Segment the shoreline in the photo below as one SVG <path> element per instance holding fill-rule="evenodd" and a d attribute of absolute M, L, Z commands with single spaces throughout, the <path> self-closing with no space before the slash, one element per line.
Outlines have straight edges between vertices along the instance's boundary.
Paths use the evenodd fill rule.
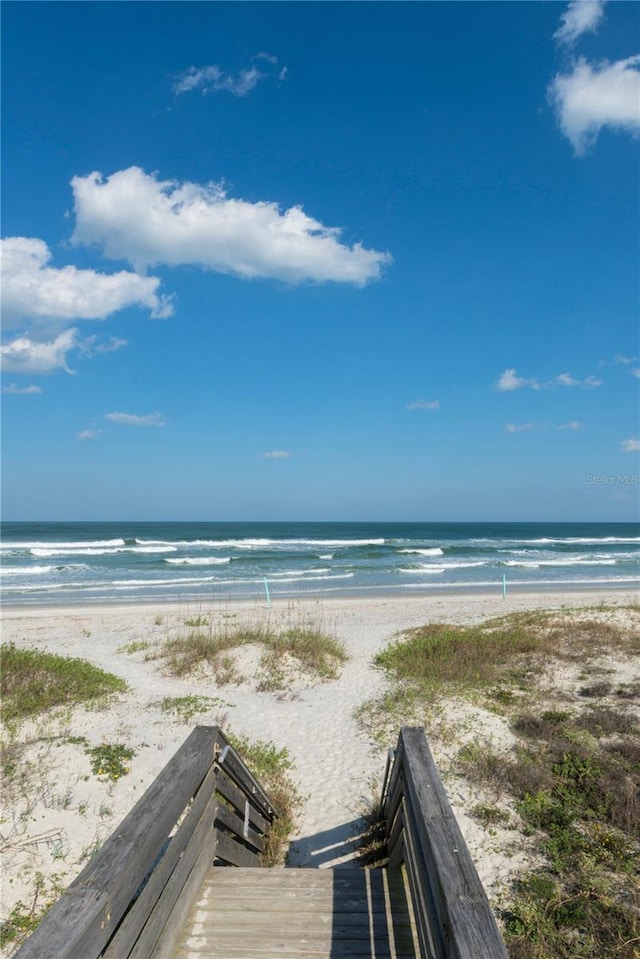
<path fill-rule="evenodd" d="M 271 606 L 298 604 L 317 604 L 367 603 L 371 601 L 426 602 L 431 599 L 461 600 L 494 599 L 507 603 L 511 600 L 537 597 L 628 596 L 630 600 L 640 602 L 640 584 L 605 584 L 598 583 L 572 584 L 528 584 L 507 581 L 507 597 L 502 596 L 502 583 L 497 583 L 491 589 L 472 584 L 463 584 L 459 586 L 431 584 L 430 588 L 401 586 L 395 587 L 364 586 L 353 592 L 328 590 L 316 593 L 293 593 L 285 595 L 275 595 L 270 591 Z M 243 608 L 267 605 L 266 595 L 260 596 L 256 593 L 250 596 L 207 597 L 195 596 L 190 598 L 146 597 L 126 599 L 118 596 L 112 599 L 63 601 L 59 603 L 49 600 L 42 602 L 7 601 L 0 598 L 0 616 L 3 620 L 6 615 L 42 612 L 58 615 L 66 611 L 87 610 L 105 611 L 115 609 L 127 609 L 160 607 L 164 609 L 201 607 L 236 606 Z"/>

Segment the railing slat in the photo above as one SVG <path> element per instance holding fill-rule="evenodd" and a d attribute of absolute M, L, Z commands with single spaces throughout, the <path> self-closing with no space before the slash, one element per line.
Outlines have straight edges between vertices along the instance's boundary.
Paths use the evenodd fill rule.
<path fill-rule="evenodd" d="M 38 935 L 29 937 L 18 952 L 19 959 L 88 959 L 100 954 L 160 852 L 174 823 L 204 778 L 213 758 L 213 750 L 218 734 L 217 727 L 197 727 L 147 790 L 137 804 L 43 920 L 38 929 Z"/>
<path fill-rule="evenodd" d="M 246 798 L 244 794 L 232 781 L 222 768 L 220 769 L 218 777 L 217 790 L 232 805 L 239 815 L 244 816 L 245 804 Z M 265 833 L 268 829 L 270 824 L 254 807 L 250 805 L 250 823 L 258 832 Z"/>
<path fill-rule="evenodd" d="M 478 874 L 455 817 L 428 746 L 423 728 L 402 727 L 385 806 L 395 863 L 403 852 L 423 948 L 444 959 L 507 959 L 507 952 Z M 396 810 L 398 783 L 402 789 L 402 811 Z M 402 839 L 399 834 L 399 816 L 402 816 Z"/>
<path fill-rule="evenodd" d="M 260 857 L 236 841 L 230 836 L 218 831 L 216 850 L 215 854 L 216 858 L 232 866 L 250 867 L 261 866 Z"/>

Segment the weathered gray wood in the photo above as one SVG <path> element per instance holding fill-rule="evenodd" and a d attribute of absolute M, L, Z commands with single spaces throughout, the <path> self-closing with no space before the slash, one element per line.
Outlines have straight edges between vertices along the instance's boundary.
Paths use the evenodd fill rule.
<path fill-rule="evenodd" d="M 217 809 L 217 802 L 213 799 L 218 769 L 213 765 L 209 770 L 185 817 L 175 835 L 171 839 L 164 855 L 152 873 L 147 883 L 120 925 L 104 953 L 104 959 L 126 959 L 129 955 L 175 867 L 202 818 L 213 820 Z"/>
<path fill-rule="evenodd" d="M 252 803 L 266 820 L 270 820 L 279 813 L 272 803 L 269 797 L 255 778 L 234 752 L 229 750 L 221 766 L 244 794 L 250 798 Z"/>
<path fill-rule="evenodd" d="M 453 959 L 506 959 L 507 952 L 476 869 L 454 815 L 426 741 L 423 729 L 402 727 L 396 757 L 391 782 L 394 788 L 402 774 L 403 792 L 403 831 L 404 853 L 417 922 L 421 935 L 423 949 L 435 949 L 435 955 Z"/>
<path fill-rule="evenodd" d="M 394 875 L 390 882 L 384 870 L 363 870 L 353 867 L 332 869 L 211 869 L 205 880 L 202 892 L 187 922 L 175 959 L 289 959 L 357 959 L 416 959 L 415 942 L 402 878 Z"/>
<path fill-rule="evenodd" d="M 232 866 L 253 867 L 261 867 L 261 862 L 260 857 L 238 842 L 231 837 L 219 831 L 215 854 L 216 858 Z"/>
<path fill-rule="evenodd" d="M 244 836 L 244 819 L 239 817 L 233 810 L 220 803 L 217 814 L 218 822 L 233 832 L 236 836 L 241 837 L 246 844 L 255 851 L 260 853 L 264 851 L 265 845 L 265 841 L 262 835 L 250 826 L 247 831 L 247 837 Z"/>
<path fill-rule="evenodd" d="M 197 727 L 148 789 L 133 809 L 43 920 L 35 933 L 27 939 L 16 955 L 23 959 L 88 959 L 99 956 L 166 842 L 170 830 L 204 778 L 212 762 L 214 746 L 218 735 L 218 727 Z"/>
<path fill-rule="evenodd" d="M 240 816 L 244 817 L 246 798 L 244 794 L 229 777 L 223 769 L 221 769 L 218 776 L 217 787 L 218 792 L 230 803 Z M 254 806 L 249 804 L 249 820 L 252 826 L 259 832 L 264 834 L 268 831 L 270 824 L 269 820 L 265 818 L 258 812 Z"/>

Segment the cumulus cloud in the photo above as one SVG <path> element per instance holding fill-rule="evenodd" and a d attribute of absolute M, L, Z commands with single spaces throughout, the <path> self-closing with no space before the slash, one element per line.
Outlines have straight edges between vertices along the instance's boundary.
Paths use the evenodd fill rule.
<path fill-rule="evenodd" d="M 570 141 L 577 155 L 584 155 L 595 142 L 601 129 L 606 126 L 637 135 L 640 130 L 640 54 L 612 63 L 606 61 L 592 66 L 582 57 L 577 60 L 571 73 L 556 75 L 549 88 L 549 97 L 555 109 L 561 130 Z"/>
<path fill-rule="evenodd" d="M 0 363 L 2 370 L 7 372 L 41 374 L 49 373 L 57 369 L 62 369 L 69 373 L 74 372 L 67 366 L 67 353 L 77 345 L 77 330 L 72 328 L 61 332 L 54 340 L 46 341 L 38 341 L 33 339 L 28 335 L 21 336 L 6 344 L 0 346 Z"/>
<path fill-rule="evenodd" d="M 573 0 L 569 4 L 567 10 L 561 15 L 561 25 L 553 36 L 558 42 L 568 45 L 573 45 L 581 35 L 587 32 L 595 32 L 603 16 L 603 10 L 606 0 Z"/>
<path fill-rule="evenodd" d="M 640 452 L 640 440 L 637 438 L 629 438 L 621 441 L 621 447 L 624 452 Z"/>
<path fill-rule="evenodd" d="M 85 440 L 90 440 L 95 439 L 101 435 L 101 430 L 88 428 L 79 432 L 77 435 L 77 439 L 84 441 Z"/>
<path fill-rule="evenodd" d="M 221 184 L 200 185 L 188 182 L 162 181 L 137 167 L 131 167 L 104 178 L 99 172 L 74 177 L 71 181 L 75 199 L 76 225 L 72 241 L 78 244 L 98 244 L 109 257 L 128 260 L 139 271 L 156 264 L 175 266 L 190 264 L 246 278 L 274 278 L 290 283 L 335 281 L 361 286 L 379 277 L 383 268 L 391 259 L 388 253 L 365 249 L 359 242 L 349 246 L 340 241 L 341 229 L 324 225 L 306 214 L 299 205 L 283 211 L 273 202 L 250 202 L 228 197 Z"/>
<path fill-rule="evenodd" d="M 240 70 L 236 76 L 224 73 L 218 65 L 209 65 L 202 67 L 191 66 L 174 78 L 173 92 L 178 95 L 193 91 L 198 90 L 204 95 L 214 92 L 226 91 L 237 97 L 244 97 L 256 87 L 259 82 L 267 78 L 276 78 L 282 81 L 286 74 L 286 67 L 277 70 L 278 58 L 271 54 L 261 53 L 254 57 L 251 66 Z M 264 69 L 260 69 L 255 65 L 256 61 L 260 62 Z"/>
<path fill-rule="evenodd" d="M 431 410 L 439 409 L 440 405 L 439 400 L 427 401 L 420 399 L 407 404 L 407 410 L 413 411 L 418 409 Z"/>
<path fill-rule="evenodd" d="M 35 385 L 31 385 L 24 387 L 19 387 L 16 383 L 12 383 L 6 386 L 2 386 L 0 392 L 9 394 L 20 395 L 24 395 L 41 394 L 42 392 L 41 388 Z"/>
<path fill-rule="evenodd" d="M 534 388 L 538 388 L 537 384 L 532 380 L 528 380 L 519 376 L 514 368 L 509 368 L 501 373 L 496 384 L 497 391 L 512 391 L 527 386 L 531 386 Z"/>
<path fill-rule="evenodd" d="M 146 277 L 127 271 L 105 274 L 89 269 L 78 269 L 73 266 L 57 268 L 50 266 L 52 256 L 45 242 L 37 238 L 11 237 L 0 240 L 1 250 L 2 310 L 5 327 L 15 325 L 23 319 L 51 319 L 67 321 L 104 319 L 111 314 L 129 306 L 141 306 L 150 310 L 153 316 L 168 316 L 172 311 L 170 301 L 158 293 L 159 278 Z"/>
<path fill-rule="evenodd" d="M 276 459 L 290 459 L 292 454 L 288 451 L 284 450 L 273 450 L 269 451 L 263 452 L 259 454 L 261 458 Z"/>
<path fill-rule="evenodd" d="M 165 419 L 161 413 L 157 411 L 150 414 L 140 415 L 121 412 L 113 412 L 105 414 L 105 419 L 119 424 L 146 427 L 164 427 L 165 423 Z"/>
<path fill-rule="evenodd" d="M 520 377 L 514 368 L 508 368 L 500 374 L 495 386 L 498 391 L 511 391 L 525 387 L 537 390 L 550 389 L 557 387 L 579 387 L 587 389 L 596 388 L 602 384 L 601 380 L 593 376 L 589 376 L 582 380 L 575 378 L 569 373 L 561 373 L 551 380 L 543 382 L 533 378 Z"/>

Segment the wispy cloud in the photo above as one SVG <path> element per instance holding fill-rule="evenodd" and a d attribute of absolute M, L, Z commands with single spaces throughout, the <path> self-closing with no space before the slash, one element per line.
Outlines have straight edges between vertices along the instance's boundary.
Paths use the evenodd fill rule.
<path fill-rule="evenodd" d="M 508 368 L 500 375 L 494 387 L 499 391 L 512 391 L 527 387 L 535 390 L 552 389 L 559 387 L 579 387 L 585 389 L 593 389 L 602 385 L 602 381 L 594 376 L 589 376 L 582 380 L 574 377 L 569 372 L 562 373 L 548 381 L 543 381 L 533 378 L 526 378 L 519 376 L 514 368 Z"/>
<path fill-rule="evenodd" d="M 216 64 L 199 67 L 191 66 L 174 78 L 173 92 L 178 95 L 198 90 L 203 94 L 225 91 L 237 97 L 243 97 L 250 93 L 262 80 L 269 79 L 283 80 L 286 74 L 286 67 L 278 68 L 278 58 L 271 54 L 261 53 L 254 57 L 251 66 L 240 70 L 236 75 L 226 73 Z M 260 63 L 263 69 L 257 67 L 256 62 Z"/>
<path fill-rule="evenodd" d="M 77 434 L 77 439 L 83 441 L 88 440 L 92 440 L 98 438 L 101 434 L 101 430 L 88 428 L 81 431 Z"/>
<path fill-rule="evenodd" d="M 114 352 L 128 345 L 128 340 L 117 337 L 112 337 L 107 340 L 100 340 L 96 335 L 86 338 L 78 345 L 82 352 L 86 355 L 90 357 L 97 355 Z"/>
<path fill-rule="evenodd" d="M 52 340 L 44 342 L 34 340 L 27 335 L 21 336 L 6 344 L 0 346 L 0 365 L 3 371 L 15 373 L 46 374 L 60 368 L 69 373 L 74 373 L 67 365 L 67 355 L 77 344 L 77 330 L 72 328 L 64 331 Z"/>
<path fill-rule="evenodd" d="M 574 63 L 571 73 L 557 75 L 549 86 L 549 98 L 555 109 L 561 130 L 570 141 L 577 155 L 584 155 L 595 142 L 602 128 L 607 127 L 636 135 L 640 132 L 640 54 L 612 63 L 606 61 L 593 65 L 581 57 Z"/>
<path fill-rule="evenodd" d="M 105 419 L 119 424 L 146 427 L 164 427 L 165 423 L 164 415 L 157 411 L 150 414 L 140 415 L 121 412 L 113 412 L 105 414 Z"/>
<path fill-rule="evenodd" d="M 41 394 L 42 392 L 41 388 L 36 385 L 31 385 L 24 387 L 19 387 L 16 383 L 12 383 L 1 387 L 0 392 L 8 394 L 19 395 L 26 395 Z"/>
<path fill-rule="evenodd" d="M 214 183 L 203 185 L 188 182 L 162 181 L 135 166 L 113 174 L 105 179 L 98 173 L 75 177 L 71 180 L 75 198 L 76 225 L 72 242 L 101 245 L 106 255 L 116 259 L 126 259 L 141 271 L 154 264 L 174 266 L 190 264 L 246 278 L 272 278 L 291 283 L 333 281 L 361 286 L 380 277 L 383 267 L 392 260 L 388 253 L 365 249 L 359 242 L 350 246 L 340 242 L 341 229 L 326 226 L 306 214 L 299 205 L 282 212 L 276 203 L 264 201 L 255 203 L 228 197 L 222 185 Z"/>
<path fill-rule="evenodd" d="M 640 368 L 634 368 L 628 371 L 635 377 L 640 379 Z"/>
<path fill-rule="evenodd" d="M 406 409 L 411 411 L 420 409 L 425 410 L 435 410 L 440 408 L 440 400 L 427 401 L 423 399 L 417 399 L 406 405 Z"/>
<path fill-rule="evenodd" d="M 553 36 L 561 44 L 573 45 L 581 35 L 587 32 L 595 32 L 603 17 L 603 11 L 606 0 L 573 0 L 569 4 L 567 10 L 561 15 L 561 25 Z"/>
<path fill-rule="evenodd" d="M 640 439 L 633 437 L 621 441 L 621 449 L 625 452 L 640 452 Z"/>
<path fill-rule="evenodd" d="M 583 424 L 577 421 L 572 421 L 559 425 L 555 425 L 548 423 L 539 423 L 529 422 L 521 424 L 516 424 L 508 423 L 505 427 L 505 431 L 510 434 L 525 432 L 531 432 L 551 429 L 558 431 L 579 431 L 583 429 Z"/>
<path fill-rule="evenodd" d="M 284 450 L 273 450 L 271 451 L 266 451 L 259 454 L 260 458 L 274 459 L 281 460 L 286 459 L 290 459 L 292 455 L 291 452 Z"/>
<path fill-rule="evenodd" d="M 167 316 L 173 311 L 169 300 L 158 293 L 160 279 L 153 277 L 141 276 L 133 272 L 125 271 L 109 274 L 68 266 L 56 268 L 49 265 L 52 256 L 45 242 L 37 238 L 11 237 L 0 241 L 1 253 L 2 312 L 5 327 L 14 326 L 24 319 L 41 319 L 62 321 L 101 320 L 126 307 L 139 306 L 149 309 L 154 317 Z"/>
<path fill-rule="evenodd" d="M 546 428 L 544 424 L 537 424 L 530 422 L 522 424 L 517 424 L 507 423 L 504 430 L 509 433 L 531 432 Z"/>

